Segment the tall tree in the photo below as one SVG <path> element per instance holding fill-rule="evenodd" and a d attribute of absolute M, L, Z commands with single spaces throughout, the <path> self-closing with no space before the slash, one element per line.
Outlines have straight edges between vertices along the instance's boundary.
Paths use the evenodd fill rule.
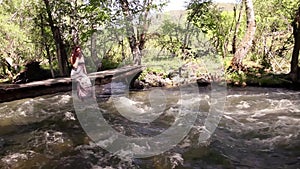
<path fill-rule="evenodd" d="M 124 0 L 118 0 L 125 20 L 127 36 L 133 57 L 133 60 L 134 64 L 140 65 L 141 64 L 142 54 L 143 56 L 142 50 L 144 49 L 147 38 L 146 38 L 150 23 L 150 11 L 153 9 L 158 9 L 167 3 L 163 2 L 159 3 L 161 4 L 155 4 L 153 0 L 132 1 Z"/>
<path fill-rule="evenodd" d="M 241 22 L 241 21 L 243 6 L 244 5 L 240 4 L 240 8 L 238 12 L 238 15 L 234 29 L 234 33 L 232 41 L 232 53 L 235 54 L 237 48 L 237 44 L 238 32 Z M 237 7 L 239 5 L 237 5 L 235 6 L 234 7 L 234 21 L 236 18 L 237 11 Z"/>
<path fill-rule="evenodd" d="M 48 17 L 48 22 L 52 32 L 54 40 L 55 40 L 57 57 L 58 58 L 58 62 L 60 74 L 62 76 L 67 76 L 69 71 L 67 65 L 68 65 L 67 60 L 67 55 L 65 45 L 61 36 L 61 32 L 59 28 L 55 24 L 51 13 L 52 9 L 50 5 L 49 0 L 43 0 L 45 4 Z"/>
<path fill-rule="evenodd" d="M 294 46 L 292 55 L 291 66 L 290 75 L 293 82 L 297 82 L 299 78 L 299 65 L 298 67 L 299 59 L 300 41 L 300 7 L 299 7 L 295 15 L 294 19 L 292 23 L 293 28 Z"/>
<path fill-rule="evenodd" d="M 73 45 L 81 45 L 82 47 L 86 47 L 84 45 L 98 28 L 103 25 L 104 21 L 108 19 L 108 16 L 106 12 L 106 9 L 103 4 L 106 3 L 106 0 L 91 0 L 87 1 L 83 0 L 65 0 L 55 1 L 43 0 L 46 8 L 46 12 L 48 17 L 48 24 L 51 28 L 51 29 L 57 50 L 57 55 L 58 63 L 61 75 L 65 76 L 68 72 L 67 67 L 68 69 L 67 50 Z"/>
<path fill-rule="evenodd" d="M 254 37 L 255 35 L 256 28 L 255 21 L 255 17 L 253 4 L 252 0 L 243 0 L 244 5 L 245 3 L 246 11 L 247 25 L 247 29 L 245 33 L 245 35 L 237 49 L 232 60 L 232 61 L 231 65 L 233 69 L 241 69 L 243 60 L 252 46 Z"/>
<path fill-rule="evenodd" d="M 41 41 L 43 47 L 44 47 L 46 51 L 46 55 L 48 59 L 49 64 L 52 77 L 53 78 L 55 78 L 54 70 L 53 68 L 53 64 L 52 62 L 53 58 L 51 54 L 50 53 L 50 48 L 47 42 L 47 34 L 46 36 L 44 25 L 45 25 L 44 23 L 44 19 L 42 14 L 40 14 L 40 24 L 41 34 L 42 40 L 41 38 L 42 43 Z"/>

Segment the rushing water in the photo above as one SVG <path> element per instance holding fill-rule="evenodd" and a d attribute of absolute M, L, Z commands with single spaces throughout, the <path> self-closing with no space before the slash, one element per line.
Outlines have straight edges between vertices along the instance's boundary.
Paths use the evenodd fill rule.
<path fill-rule="evenodd" d="M 145 158 L 120 158 L 96 145 L 84 131 L 78 121 L 74 108 L 71 93 L 64 93 L 14 101 L 0 104 L 0 168 L 14 168 L 19 169 L 26 168 L 82 168 L 154 168 L 158 169 L 179 168 L 189 169 L 196 168 L 300 168 L 300 92 L 283 89 L 267 88 L 230 88 L 227 93 L 225 106 L 220 123 L 211 138 L 205 142 L 198 143 L 199 133 L 206 117 L 211 109 L 211 91 L 207 88 L 200 88 L 198 95 L 194 91 L 184 90 L 185 99 L 179 98 L 180 92 L 175 89 L 153 89 L 146 91 L 130 92 L 129 98 L 121 94 L 117 97 L 122 101 L 117 107 L 111 97 L 98 97 L 98 105 L 104 117 L 113 128 L 123 134 L 134 137 L 141 136 L 154 136 L 164 131 L 171 126 L 176 119 L 174 116 L 183 104 L 199 105 L 201 113 L 188 135 L 176 146 L 170 150 L 156 156 Z M 122 114 L 118 110 L 129 110 L 134 103 L 141 114 Z M 158 104 L 162 98 L 166 101 L 157 110 L 146 113 L 154 104 Z M 145 118 L 147 121 L 138 121 Z"/>

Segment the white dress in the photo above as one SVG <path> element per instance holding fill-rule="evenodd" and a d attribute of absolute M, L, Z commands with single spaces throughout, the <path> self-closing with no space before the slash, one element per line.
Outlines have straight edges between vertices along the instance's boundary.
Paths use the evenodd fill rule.
<path fill-rule="evenodd" d="M 71 79 L 75 81 L 77 86 L 76 88 L 77 90 L 77 95 L 79 99 L 83 100 L 86 98 L 94 97 L 93 96 L 93 87 L 91 82 L 87 74 L 85 66 L 85 62 L 83 57 L 79 57 L 76 59 L 79 59 L 77 69 L 73 68 L 72 67 L 71 74 Z"/>

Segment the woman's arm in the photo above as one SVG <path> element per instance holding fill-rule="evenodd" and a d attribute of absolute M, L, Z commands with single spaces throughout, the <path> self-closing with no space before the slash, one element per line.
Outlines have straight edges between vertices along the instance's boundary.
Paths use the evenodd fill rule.
<path fill-rule="evenodd" d="M 75 62 L 73 65 L 73 68 L 76 69 L 78 68 L 78 64 L 79 60 L 78 57 L 76 57 Z"/>

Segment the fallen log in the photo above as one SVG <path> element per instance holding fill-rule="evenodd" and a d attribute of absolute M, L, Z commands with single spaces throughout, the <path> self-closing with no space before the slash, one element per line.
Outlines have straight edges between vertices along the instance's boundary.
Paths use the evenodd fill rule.
<path fill-rule="evenodd" d="M 64 78 L 60 78 L 50 79 L 22 84 L 0 84 L 0 103 L 15 100 L 26 98 L 30 98 L 48 94 L 53 94 L 55 93 L 71 91 L 72 89 L 72 79 L 68 77 Z M 142 71 L 145 68 L 142 66 L 126 66 L 121 68 L 92 73 L 88 74 L 93 84 L 97 85 L 101 85 L 106 84 L 111 82 L 113 78 L 124 78 L 132 76 L 136 78 L 135 75 Z M 130 78 L 128 79 L 135 80 Z"/>

